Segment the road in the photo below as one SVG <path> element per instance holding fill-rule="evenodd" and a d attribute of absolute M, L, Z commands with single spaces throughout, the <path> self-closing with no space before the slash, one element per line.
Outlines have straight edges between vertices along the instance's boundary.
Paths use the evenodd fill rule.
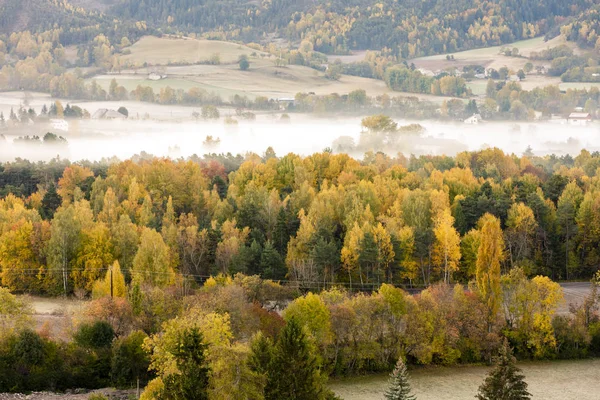
<path fill-rule="evenodd" d="M 565 301 L 559 308 L 558 311 L 559 314 L 569 314 L 569 304 L 581 304 L 584 300 L 586 296 L 590 293 L 591 287 L 591 282 L 567 282 L 559 284 L 563 290 Z"/>

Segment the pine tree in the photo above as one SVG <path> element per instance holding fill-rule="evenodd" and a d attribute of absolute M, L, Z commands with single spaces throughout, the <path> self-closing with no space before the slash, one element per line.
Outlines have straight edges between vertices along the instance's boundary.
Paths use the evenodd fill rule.
<path fill-rule="evenodd" d="M 531 398 L 530 394 L 527 390 L 527 384 L 524 380 L 524 375 L 520 374 L 521 370 L 515 365 L 516 360 L 509 345 L 505 338 L 503 345 L 500 349 L 499 356 L 496 361 L 496 365 L 480 387 L 476 398 L 480 400 L 527 400 Z"/>
<path fill-rule="evenodd" d="M 391 374 L 390 373 L 389 385 L 384 394 L 384 398 L 387 400 L 415 400 L 416 398 L 411 392 L 408 373 L 406 366 L 401 358 L 399 358 L 395 368 Z"/>
<path fill-rule="evenodd" d="M 181 333 L 177 343 L 172 352 L 179 373 L 167 375 L 164 379 L 164 389 L 158 400 L 183 400 L 187 399 L 204 400 L 208 399 L 208 392 L 209 376 L 210 372 L 206 358 L 206 351 L 208 347 L 204 342 L 203 334 L 196 328 L 190 328 Z"/>
<path fill-rule="evenodd" d="M 265 400 L 278 400 L 282 399 L 297 400 L 312 400 L 324 398 L 325 392 L 322 377 L 319 370 L 319 366 L 307 336 L 299 322 L 293 317 L 281 331 L 273 352 L 272 360 L 269 367 L 265 396 Z"/>

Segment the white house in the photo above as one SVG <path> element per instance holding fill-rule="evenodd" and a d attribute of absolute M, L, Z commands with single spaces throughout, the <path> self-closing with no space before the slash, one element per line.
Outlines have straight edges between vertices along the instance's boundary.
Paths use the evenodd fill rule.
<path fill-rule="evenodd" d="M 162 75 L 156 72 L 152 72 L 148 75 L 148 79 L 154 81 L 158 81 L 162 79 L 166 79 L 167 77 L 167 75 Z"/>
<path fill-rule="evenodd" d="M 119 112 L 114 110 L 104 109 L 105 108 L 97 110 L 92 116 L 92 119 L 96 119 L 115 120 L 127 119 L 127 117 Z"/>
<path fill-rule="evenodd" d="M 568 123 L 572 125 L 579 126 L 585 126 L 587 125 L 592 121 L 592 117 L 590 113 L 572 112 L 567 119 Z"/>
<path fill-rule="evenodd" d="M 51 125 L 54 130 L 59 130 L 63 131 L 68 132 L 69 128 L 69 125 L 67 121 L 63 119 L 51 119 L 50 122 Z"/>
<path fill-rule="evenodd" d="M 473 114 L 472 116 L 464 120 L 464 123 L 467 124 L 479 124 L 482 120 L 482 118 L 480 114 Z"/>

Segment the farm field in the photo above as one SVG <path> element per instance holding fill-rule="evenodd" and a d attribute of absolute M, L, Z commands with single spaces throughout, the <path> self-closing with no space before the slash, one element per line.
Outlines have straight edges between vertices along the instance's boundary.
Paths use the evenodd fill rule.
<path fill-rule="evenodd" d="M 116 79 L 118 83 L 130 91 L 140 85 L 153 87 L 155 93 L 164 87 L 169 86 L 175 89 L 188 90 L 193 87 L 198 87 L 219 95 L 225 100 L 236 94 L 243 95 L 253 98 L 257 96 L 265 96 L 270 98 L 287 97 L 293 97 L 300 92 L 311 92 L 322 95 L 334 93 L 347 94 L 354 90 L 363 89 L 371 96 L 394 93 L 380 80 L 343 75 L 338 81 L 326 79 L 323 73 L 308 67 L 292 65 L 281 67 L 276 67 L 270 61 L 250 59 L 251 66 L 249 71 L 241 71 L 237 65 L 221 65 L 217 66 L 207 65 L 173 66 L 164 69 L 168 78 L 158 81 L 147 80 L 147 74 L 151 69 L 142 69 L 135 72 L 131 71 L 125 71 L 118 75 L 100 75 L 93 78 L 106 90 L 109 86 L 112 79 Z M 425 95 L 417 95 L 418 97 L 432 99 L 441 102 L 443 98 Z"/>
<path fill-rule="evenodd" d="M 335 93 L 342 95 L 358 89 L 363 89 L 371 96 L 395 93 L 380 80 L 343 75 L 339 80 L 328 80 L 324 73 L 308 67 L 295 65 L 276 67 L 274 56 L 236 43 L 185 38 L 167 38 L 145 37 L 127 49 L 132 53 L 121 57 L 122 66 L 130 65 L 116 75 L 100 75 L 93 78 L 106 90 L 113 78 L 130 91 L 140 85 L 151 86 L 156 92 L 167 86 L 177 89 L 188 90 L 194 86 L 219 95 L 225 100 L 236 94 L 254 98 L 258 96 L 265 96 L 271 98 L 292 97 L 301 92 L 313 92 L 320 95 Z M 364 51 L 348 56 L 331 56 L 332 60 L 340 58 L 348 62 L 364 59 Z M 250 67 L 248 71 L 240 71 L 237 61 L 242 54 L 249 57 Z M 147 80 L 148 73 L 158 70 L 169 78 L 158 81 Z M 197 64 L 209 60 L 211 56 L 218 53 L 222 62 L 218 65 Z M 437 96 L 405 94 L 441 103 L 446 99 Z M 173 65 L 182 63 L 191 65 Z"/>
<path fill-rule="evenodd" d="M 442 70 L 449 67 L 456 67 L 461 68 L 466 65 L 473 64 L 478 64 L 490 68 L 498 69 L 505 66 L 511 69 L 520 69 L 529 61 L 527 57 L 534 51 L 539 51 L 563 44 L 567 44 L 575 49 L 575 45 L 571 42 L 567 42 L 564 37 L 560 36 L 545 42 L 543 37 L 534 38 L 500 46 L 495 46 L 453 53 L 448 53 L 454 55 L 454 61 L 449 61 L 445 58 L 447 54 L 416 58 L 410 61 L 417 67 L 432 70 Z M 499 54 L 502 47 L 513 48 L 518 48 L 520 54 L 525 57 L 509 57 Z M 542 62 L 537 62 L 537 64 L 542 64 Z"/>
<path fill-rule="evenodd" d="M 146 63 L 150 65 L 165 65 L 171 63 L 191 63 L 206 62 L 215 54 L 219 55 L 221 63 L 235 63 L 241 55 L 249 55 L 253 53 L 259 55 L 270 56 L 267 54 L 243 45 L 230 42 L 211 40 L 201 40 L 189 38 L 176 38 L 145 36 L 127 49 L 132 53 L 121 57 L 122 62 L 140 66 Z"/>
<path fill-rule="evenodd" d="M 528 389 L 534 400 L 560 400 L 571 399 L 590 400 L 597 399 L 600 392 L 600 358 L 590 360 L 564 361 L 526 363 L 520 364 L 529 385 Z M 439 367 L 417 369 L 410 372 L 411 382 L 414 393 L 419 400 L 443 400 L 472 399 L 490 368 L 482 366 L 452 367 L 451 368 Z M 353 378 L 331 382 L 329 386 L 336 394 L 345 400 L 380 400 L 387 385 L 387 375 Z"/>

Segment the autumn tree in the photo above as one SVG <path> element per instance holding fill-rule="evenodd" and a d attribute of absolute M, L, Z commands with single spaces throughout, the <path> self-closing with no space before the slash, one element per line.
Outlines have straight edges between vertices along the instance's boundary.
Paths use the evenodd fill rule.
<path fill-rule="evenodd" d="M 0 236 L 0 276 L 2 281 L 2 285 L 14 291 L 34 292 L 41 289 L 37 276 L 41 266 L 33 245 L 32 238 L 34 234 L 34 227 L 31 221 L 21 220 L 13 226 L 11 230 L 5 233 Z"/>
<path fill-rule="evenodd" d="M 168 247 L 164 242 L 162 236 L 154 230 L 149 228 L 144 228 L 141 235 L 139 248 L 134 258 L 131 273 L 134 281 L 159 286 L 165 286 L 174 281 L 174 272 L 169 263 L 169 251 Z"/>
<path fill-rule="evenodd" d="M 107 270 L 105 277 L 94 282 L 92 289 L 92 297 L 96 299 L 107 296 L 126 298 L 127 296 L 127 287 L 125 281 L 119 262 L 115 261 Z"/>
<path fill-rule="evenodd" d="M 434 232 L 436 240 L 433 249 L 433 264 L 443 269 L 444 282 L 449 283 L 452 272 L 457 271 L 459 262 L 461 257 L 460 246 L 460 237 L 454 226 L 454 219 L 451 214 L 449 209 L 446 209 L 438 215 L 434 224 Z"/>
<path fill-rule="evenodd" d="M 505 233 L 508 250 L 509 259 L 511 267 L 518 265 L 525 259 L 529 259 L 529 254 L 532 244 L 534 231 L 537 227 L 537 223 L 532 209 L 522 203 L 517 203 L 512 205 L 508 212 L 507 227 Z"/>
<path fill-rule="evenodd" d="M 0 338 L 5 338 L 10 334 L 16 331 L 26 328 L 30 328 L 32 325 L 31 315 L 32 311 L 31 307 L 26 300 L 11 294 L 9 290 L 5 288 L 0 288 Z"/>
<path fill-rule="evenodd" d="M 477 253 L 476 268 L 476 281 L 479 292 L 488 309 L 488 323 L 490 327 L 500 309 L 501 294 L 500 277 L 500 264 L 504 257 L 504 242 L 500 222 L 497 218 L 490 214 L 486 214 L 479 220 L 479 229 L 481 237 Z"/>

